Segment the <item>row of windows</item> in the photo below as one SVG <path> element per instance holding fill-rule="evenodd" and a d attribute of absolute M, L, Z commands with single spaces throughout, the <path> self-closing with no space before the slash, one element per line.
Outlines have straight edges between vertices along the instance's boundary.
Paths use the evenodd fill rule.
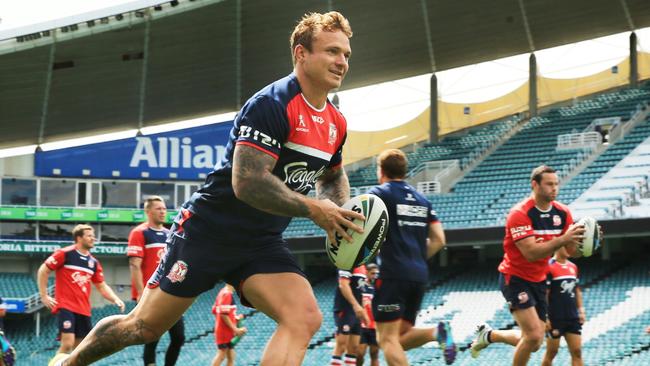
<path fill-rule="evenodd" d="M 0 182 L 0 205 L 85 207 L 132 208 L 142 207 L 142 203 L 145 198 L 152 195 L 157 195 L 165 199 L 167 207 L 172 209 L 178 207 L 189 198 L 192 193 L 199 189 L 199 185 L 195 183 L 136 182 L 130 181 L 96 181 L 65 179 L 33 179 L 3 178 Z"/>
<path fill-rule="evenodd" d="M 0 223 L 0 239 L 11 240 L 44 240 L 67 241 L 72 242 L 72 230 L 77 223 L 44 222 L 24 221 L 4 221 Z M 93 226 L 98 241 L 107 242 L 127 242 L 130 231 L 136 226 L 133 224 L 98 224 Z"/>

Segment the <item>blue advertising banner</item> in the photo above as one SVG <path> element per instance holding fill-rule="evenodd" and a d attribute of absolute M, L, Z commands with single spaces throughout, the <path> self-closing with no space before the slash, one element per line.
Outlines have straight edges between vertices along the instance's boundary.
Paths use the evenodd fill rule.
<path fill-rule="evenodd" d="M 202 179 L 224 155 L 229 133 L 232 127 L 232 121 L 185 129 L 94 144 L 35 153 L 35 172 L 36 176 L 57 177 L 115 178 L 139 179 L 143 178 L 156 179 L 173 179 L 195 180 Z"/>
<path fill-rule="evenodd" d="M 26 305 L 24 300 L 22 299 L 10 298 L 5 298 L 4 300 L 4 304 L 6 307 L 7 312 L 16 313 L 24 313 L 25 311 Z"/>

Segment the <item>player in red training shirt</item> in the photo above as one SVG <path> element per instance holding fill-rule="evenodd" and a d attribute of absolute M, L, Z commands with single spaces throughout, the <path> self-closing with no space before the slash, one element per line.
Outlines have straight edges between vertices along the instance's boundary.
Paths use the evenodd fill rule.
<path fill-rule="evenodd" d="M 149 196 L 144 203 L 144 210 L 148 221 L 139 225 L 130 232 L 127 251 L 132 284 L 132 300 L 137 301 L 141 298 L 145 285 L 158 266 L 167 246 L 166 241 L 169 235 L 170 231 L 162 225 L 166 222 L 167 209 L 164 200 L 159 196 Z M 185 339 L 183 317 L 169 329 L 170 341 L 165 357 L 165 366 L 175 366 Z M 143 360 L 145 366 L 156 365 L 156 348 L 159 340 L 144 344 Z"/>
<path fill-rule="evenodd" d="M 88 225 L 76 225 L 72 232 L 74 244 L 57 250 L 41 265 L 38 271 L 38 285 L 41 301 L 47 308 L 51 309 L 53 314 L 57 314 L 60 339 L 60 347 L 57 353 L 71 353 L 91 329 L 91 308 L 90 299 L 91 289 L 90 282 L 94 284 L 103 297 L 118 306 L 123 313 L 125 308 L 124 303 L 105 282 L 101 263 L 89 252 L 95 245 L 94 229 Z M 47 293 L 48 276 L 52 271 L 56 272 L 55 279 L 55 298 L 50 297 Z"/>
<path fill-rule="evenodd" d="M 234 346 L 232 343 L 233 338 L 244 335 L 248 330 L 244 327 L 237 327 L 237 320 L 240 319 L 236 312 L 236 305 L 233 298 L 234 288 L 230 285 L 226 284 L 220 291 L 217 296 L 214 304 L 212 308 L 212 313 L 216 316 L 215 323 L 215 339 L 218 349 L 217 353 L 213 359 L 212 366 L 220 366 L 225 358 L 227 361 L 227 366 L 233 366 L 235 358 Z"/>
<path fill-rule="evenodd" d="M 532 195 L 515 205 L 509 212 L 506 222 L 504 245 L 504 257 L 498 268 L 500 273 L 499 286 L 514 318 L 521 330 L 493 330 L 486 324 L 478 325 L 477 336 L 471 347 L 472 357 L 478 357 L 480 351 L 492 343 L 505 343 L 516 347 L 512 365 L 526 365 L 532 352 L 536 352 L 543 343 L 546 317 L 547 317 L 546 278 L 550 256 L 558 249 L 566 247 L 570 254 L 575 253 L 576 245 L 581 242 L 585 230 L 583 226 L 573 225 L 573 220 L 568 207 L 556 201 L 559 190 L 559 181 L 555 169 L 542 165 L 532 170 L 531 179 Z"/>
<path fill-rule="evenodd" d="M 379 347 L 376 338 L 375 320 L 372 311 L 372 300 L 374 296 L 374 287 L 375 281 L 378 277 L 379 273 L 379 268 L 377 264 L 373 263 L 366 265 L 367 273 L 367 280 L 364 287 L 362 295 L 362 306 L 363 306 L 368 318 L 368 323 L 361 321 L 361 335 L 357 355 L 357 366 L 363 366 L 366 350 L 369 348 L 371 362 L 370 366 L 379 366 Z"/>

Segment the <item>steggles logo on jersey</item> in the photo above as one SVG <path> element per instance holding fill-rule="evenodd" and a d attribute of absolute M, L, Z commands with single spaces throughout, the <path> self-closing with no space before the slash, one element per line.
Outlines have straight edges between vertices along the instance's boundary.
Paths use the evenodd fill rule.
<path fill-rule="evenodd" d="M 185 279 L 188 269 L 188 265 L 184 261 L 178 260 L 172 267 L 169 273 L 166 277 L 173 283 L 177 283 L 181 282 Z"/>
<path fill-rule="evenodd" d="M 285 178 L 284 183 L 293 190 L 300 193 L 308 193 L 314 186 L 319 177 L 325 172 L 325 167 L 321 167 L 318 171 L 307 170 L 308 162 L 294 162 L 284 166 Z"/>
<path fill-rule="evenodd" d="M 562 289 L 561 293 L 566 293 L 570 294 L 570 297 L 574 298 L 575 296 L 574 289 L 576 285 L 575 281 L 571 281 L 563 280 L 560 285 Z"/>
<path fill-rule="evenodd" d="M 81 287 L 84 292 L 85 292 L 85 287 L 83 287 L 87 284 L 91 277 L 91 275 L 82 273 L 77 271 L 76 271 L 71 274 L 71 276 L 73 281 L 71 281 Z"/>

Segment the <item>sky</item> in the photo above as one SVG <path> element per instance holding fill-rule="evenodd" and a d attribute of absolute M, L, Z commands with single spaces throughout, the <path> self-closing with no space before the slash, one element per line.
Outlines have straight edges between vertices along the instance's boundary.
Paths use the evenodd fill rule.
<path fill-rule="evenodd" d="M 429 81 L 431 73 L 405 79 L 339 92 L 340 107 L 347 119 L 349 130 L 365 131 L 380 130 L 394 127 L 411 120 L 427 108 L 429 103 Z M 439 97 L 442 101 L 457 103 L 474 103 L 489 100 L 508 93 L 522 85 L 528 79 L 528 53 L 492 61 L 438 72 Z M 593 74 L 609 68 L 627 57 L 630 31 L 615 35 L 553 48 L 536 52 L 538 67 L 541 75 L 553 78 L 574 78 Z M 107 9 L 134 10 L 166 1 L 154 0 L 19 0 L 0 0 L 0 38 L 24 28 L 73 16 L 79 17 L 83 14 L 101 12 Z M 650 52 L 650 27 L 636 31 L 639 41 L 639 51 Z M 354 61 L 352 57 L 350 67 L 354 68 Z M 223 120 L 223 116 L 216 116 L 216 120 Z M 93 140 L 86 139 L 76 144 Z M 173 127 L 160 127 L 167 130 Z M 104 135 L 103 139 L 112 139 Z M 0 157 L 4 156 L 0 149 Z M 372 120 L 372 125 L 366 122 Z M 153 130 L 148 133 L 158 132 Z"/>

